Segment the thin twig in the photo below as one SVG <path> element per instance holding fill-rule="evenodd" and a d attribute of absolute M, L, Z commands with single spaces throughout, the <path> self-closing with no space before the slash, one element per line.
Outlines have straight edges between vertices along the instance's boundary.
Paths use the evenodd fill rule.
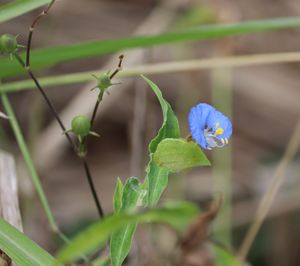
<path fill-rule="evenodd" d="M 52 0 L 48 6 L 47 7 L 47 8 L 42 11 L 34 20 L 30 27 L 29 32 L 27 44 L 26 49 L 26 67 L 30 67 L 30 58 L 31 46 L 33 34 L 35 27 L 37 23 L 43 16 L 47 15 L 49 11 L 55 2 L 55 0 Z"/>
<path fill-rule="evenodd" d="M 79 153 L 77 147 L 67 131 L 54 106 L 43 89 L 38 80 L 35 76 L 31 69 L 30 62 L 30 55 L 32 38 L 35 26 L 40 19 L 48 13 L 50 9 L 56 0 L 52 0 L 48 6 L 35 18 L 29 30 L 29 34 L 28 39 L 26 53 L 26 63 L 24 63 L 22 58 L 20 57 L 18 53 L 13 54 L 15 57 L 22 66 L 27 72 L 41 93 L 53 115 L 59 124 L 75 154 L 82 160 L 83 165 L 90 188 L 100 217 L 103 218 L 104 214 L 99 200 L 96 191 L 95 187 L 89 167 L 86 161 L 86 158 L 82 158 Z"/>
<path fill-rule="evenodd" d="M 81 159 L 83 164 L 88 181 L 93 197 L 96 204 L 97 209 L 100 217 L 103 218 L 104 216 L 104 212 L 99 200 L 97 194 L 93 181 L 89 167 L 87 162 L 86 157 L 82 157 Z"/>
<path fill-rule="evenodd" d="M 98 95 L 97 100 L 94 107 L 91 119 L 91 128 L 93 128 L 94 123 L 96 116 L 100 103 L 102 100 L 104 92 L 101 89 Z M 116 75 L 116 74 L 122 70 L 122 64 L 124 57 L 123 53 L 122 55 L 119 56 L 119 62 L 117 67 L 114 71 L 110 76 L 110 80 L 112 80 Z"/>
<path fill-rule="evenodd" d="M 91 127 L 92 129 L 95 121 L 96 116 L 101 100 L 102 102 L 103 94 L 103 93 L 100 89 L 100 91 L 97 98 L 93 111 L 91 119 Z"/>
<path fill-rule="evenodd" d="M 241 262 L 244 262 L 260 228 L 265 219 L 268 212 L 284 178 L 284 175 L 290 162 L 296 154 L 300 145 L 300 121 L 299 121 L 290 140 L 288 144 L 285 152 L 272 178 L 271 184 L 269 188 L 265 194 L 258 208 L 253 222 L 250 228 L 247 233 L 245 238 L 238 253 L 238 256 Z"/>
<path fill-rule="evenodd" d="M 75 152 L 77 153 L 77 149 L 70 136 L 68 132 L 66 132 L 66 128 L 60 118 L 58 113 L 50 100 L 37 79 L 30 68 L 27 68 L 23 60 L 18 53 L 14 53 L 14 55 L 15 57 L 22 66 L 27 72 L 30 77 L 34 82 L 37 88 L 38 88 L 46 102 L 53 115 L 56 119 L 60 126 L 63 132 L 65 132 L 65 135 L 70 145 L 74 151 Z"/>
<path fill-rule="evenodd" d="M 94 200 L 96 204 L 99 215 L 103 218 L 104 217 L 104 213 L 97 195 L 95 187 L 93 183 L 93 179 L 92 179 L 86 156 L 88 156 L 86 152 L 83 157 L 82 155 L 81 158 L 86 174 L 92 193 Z M 93 111 L 91 119 L 91 130 L 92 130 L 95 120 L 99 106 L 103 98 L 104 92 L 104 91 L 100 89 Z M 118 65 L 116 69 L 110 76 L 110 81 L 121 69 L 122 63 L 124 56 L 125 55 L 120 55 L 119 57 L 119 61 Z M 87 141 L 87 137 L 82 141 L 82 145 L 84 145 L 86 151 Z"/>
<path fill-rule="evenodd" d="M 123 54 L 119 56 L 119 62 L 118 66 L 115 70 L 110 76 L 111 81 L 112 79 L 117 73 L 121 71 L 122 67 L 122 63 L 124 56 Z"/>

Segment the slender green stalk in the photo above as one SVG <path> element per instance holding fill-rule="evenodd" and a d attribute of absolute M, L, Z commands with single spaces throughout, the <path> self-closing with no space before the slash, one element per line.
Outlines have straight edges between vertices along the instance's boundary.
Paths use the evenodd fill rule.
<path fill-rule="evenodd" d="M 218 198 L 222 194 L 223 201 L 223 205 L 218 214 L 215 224 L 215 234 L 218 239 L 227 245 L 230 245 L 231 241 L 231 217 L 232 183 L 232 155 L 231 144 L 221 149 L 213 149 L 213 178 L 214 190 L 217 194 Z M 214 107 L 221 111 L 228 116 L 232 118 L 232 94 L 231 69 L 215 69 L 212 73 L 212 100 Z"/>
<path fill-rule="evenodd" d="M 70 241 L 60 230 L 55 220 L 51 210 L 46 196 L 41 183 L 39 176 L 35 167 L 31 156 L 20 128 L 14 112 L 9 100 L 5 93 L 1 93 L 1 100 L 4 107 L 6 113 L 9 117 L 9 121 L 16 138 L 18 145 L 20 149 L 26 165 L 31 177 L 33 183 L 37 192 L 49 223 L 51 230 L 61 238 L 64 243 L 69 243 Z M 81 258 L 88 262 L 88 258 L 82 254 Z"/>
<path fill-rule="evenodd" d="M 235 67 L 243 67 L 267 64 L 298 62 L 300 61 L 300 52 L 288 52 L 284 53 L 256 54 L 250 55 L 234 56 L 195 60 L 191 60 L 170 62 L 142 65 L 131 68 L 127 68 L 118 74 L 119 77 L 128 77 L 137 76 L 142 73 L 146 75 L 152 74 L 181 73 L 185 71 L 193 71 L 201 69 L 207 69 Z M 94 70 L 92 71 L 88 71 L 69 74 L 59 75 L 41 78 L 39 78 L 40 85 L 47 88 L 64 85 L 69 85 L 91 81 L 94 79 L 90 76 L 100 70 Z M 13 92 L 37 88 L 34 83 L 30 78 L 29 80 L 25 80 L 3 84 L 1 90 L 4 92 Z M 103 70 L 102 73 L 108 72 L 107 70 Z"/>
<path fill-rule="evenodd" d="M 51 228 L 54 232 L 58 233 L 59 231 L 58 227 L 55 221 L 48 202 L 47 198 L 45 194 L 37 172 L 22 133 L 12 107 L 6 94 L 2 92 L 1 96 L 1 100 L 4 107 L 6 113 L 9 117 L 9 121 L 16 138 L 18 144 L 31 177 L 36 190 L 40 199 L 45 212 L 49 223 Z"/>

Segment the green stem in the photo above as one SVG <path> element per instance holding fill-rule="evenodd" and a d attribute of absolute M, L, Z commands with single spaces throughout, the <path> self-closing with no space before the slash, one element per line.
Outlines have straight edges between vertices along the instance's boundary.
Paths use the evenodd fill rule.
<path fill-rule="evenodd" d="M 64 243 L 69 243 L 70 241 L 60 230 L 57 225 L 51 210 L 49 204 L 38 175 L 28 148 L 20 128 L 14 112 L 7 96 L 5 93 L 1 93 L 1 100 L 4 107 L 6 113 L 9 117 L 10 124 L 15 135 L 17 142 L 22 154 L 33 183 L 37 192 L 41 202 L 50 226 L 51 230 L 61 238 Z M 82 254 L 81 258 L 86 261 L 88 261 L 88 258 Z"/>
<path fill-rule="evenodd" d="M 57 233 L 59 230 L 49 206 L 49 204 L 41 184 L 40 179 L 37 172 L 27 146 L 24 138 L 15 115 L 11 105 L 7 96 L 5 93 L 2 93 L 1 96 L 2 103 L 4 107 L 6 113 L 9 117 L 9 121 L 16 138 L 18 144 L 31 177 L 36 190 L 40 199 L 45 212 L 49 223 L 52 230 Z"/>

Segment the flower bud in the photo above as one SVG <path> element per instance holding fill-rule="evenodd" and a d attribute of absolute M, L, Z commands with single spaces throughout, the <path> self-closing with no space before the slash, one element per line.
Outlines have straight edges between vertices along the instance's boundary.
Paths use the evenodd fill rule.
<path fill-rule="evenodd" d="M 110 77 L 108 73 L 103 73 L 98 77 L 95 76 L 98 82 L 97 86 L 100 90 L 104 92 L 104 91 L 112 85 Z"/>
<path fill-rule="evenodd" d="M 16 37 L 10 34 L 4 34 L 0 36 L 0 51 L 4 53 L 9 53 L 9 54 L 13 53 L 17 51 L 18 45 L 16 38 Z"/>
<path fill-rule="evenodd" d="M 89 135 L 91 127 L 91 123 L 89 119 L 85 116 L 81 115 L 77 115 L 79 116 L 74 117 L 71 123 L 71 129 L 74 134 L 81 138 L 85 137 L 88 135 Z"/>

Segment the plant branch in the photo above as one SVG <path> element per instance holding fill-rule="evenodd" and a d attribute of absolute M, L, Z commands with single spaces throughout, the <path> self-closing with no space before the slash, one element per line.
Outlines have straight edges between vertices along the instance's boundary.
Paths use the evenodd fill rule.
<path fill-rule="evenodd" d="M 56 119 L 60 126 L 63 132 L 65 132 L 65 135 L 70 145 L 74 151 L 76 153 L 77 153 L 77 149 L 70 136 L 68 132 L 66 132 L 66 128 L 63 123 L 59 116 L 59 115 L 52 103 L 45 92 L 41 86 L 39 82 L 30 68 L 27 68 L 23 60 L 18 53 L 14 53 L 14 55 L 17 60 L 20 64 L 27 72 L 31 79 L 32 79 L 36 86 L 39 90 L 47 104 L 53 115 Z"/>
<path fill-rule="evenodd" d="M 92 194 L 100 217 L 103 218 L 105 217 L 104 212 L 99 200 L 99 198 L 98 198 L 94 183 L 93 182 L 93 178 L 92 178 L 88 163 L 87 164 L 86 155 L 85 157 L 81 157 L 81 160 L 83 164 L 87 178 Z"/>
<path fill-rule="evenodd" d="M 34 20 L 30 27 L 29 32 L 27 44 L 26 49 L 26 67 L 29 67 L 30 69 L 30 56 L 31 46 L 33 34 L 35 27 L 38 22 L 43 16 L 47 15 L 49 11 L 55 2 L 55 0 L 52 0 L 47 7 L 47 8 L 42 11 Z"/>
<path fill-rule="evenodd" d="M 96 204 L 99 215 L 103 218 L 104 217 L 104 213 L 97 195 L 93 181 L 87 161 L 86 154 L 88 153 L 84 152 L 84 155 L 80 157 L 82 161 L 86 174 L 92 193 L 94 200 Z M 99 106 L 103 98 L 104 92 L 104 91 L 100 89 L 93 111 L 91 119 L 91 130 L 92 130 L 95 120 Z M 121 69 L 122 63 L 124 56 L 120 54 L 119 58 L 119 62 L 117 67 L 114 72 L 110 75 L 110 81 Z M 87 137 L 79 144 L 84 146 L 83 149 L 87 151 Z"/>
<path fill-rule="evenodd" d="M 103 98 L 104 93 L 103 90 L 100 89 L 100 91 L 98 95 L 97 100 L 94 107 L 91 119 L 91 128 L 93 128 L 93 125 L 96 117 L 97 111 L 99 107 L 99 105 Z M 110 76 L 110 80 L 112 80 L 116 75 L 117 74 L 122 70 L 122 64 L 124 57 L 123 53 L 122 55 L 119 56 L 119 62 L 117 67 L 114 71 Z"/>
<path fill-rule="evenodd" d="M 122 64 L 124 57 L 124 55 L 123 54 L 119 56 L 119 63 L 117 67 L 114 72 L 110 75 L 110 80 L 112 80 L 115 75 L 122 70 Z"/>
<path fill-rule="evenodd" d="M 31 46 L 34 29 L 40 19 L 47 14 L 55 2 L 55 0 L 52 0 L 48 6 L 35 18 L 29 30 L 29 34 L 27 43 L 26 54 L 26 63 L 24 63 L 21 57 L 17 53 L 13 54 L 18 61 L 27 72 L 28 74 L 34 82 L 36 86 L 39 90 L 46 102 L 53 115 L 57 121 L 68 141 L 75 154 L 81 159 L 92 194 L 98 211 L 101 218 L 103 218 L 104 214 L 97 195 L 95 187 L 93 181 L 92 176 L 85 158 L 81 157 L 77 147 L 67 131 L 54 106 L 43 89 L 38 80 L 35 76 L 31 69 L 30 62 L 30 56 Z"/>
<path fill-rule="evenodd" d="M 102 102 L 103 94 L 103 93 L 100 89 L 100 91 L 97 98 L 93 111 L 91 119 L 91 130 L 93 127 L 96 116 L 101 100 Z"/>

